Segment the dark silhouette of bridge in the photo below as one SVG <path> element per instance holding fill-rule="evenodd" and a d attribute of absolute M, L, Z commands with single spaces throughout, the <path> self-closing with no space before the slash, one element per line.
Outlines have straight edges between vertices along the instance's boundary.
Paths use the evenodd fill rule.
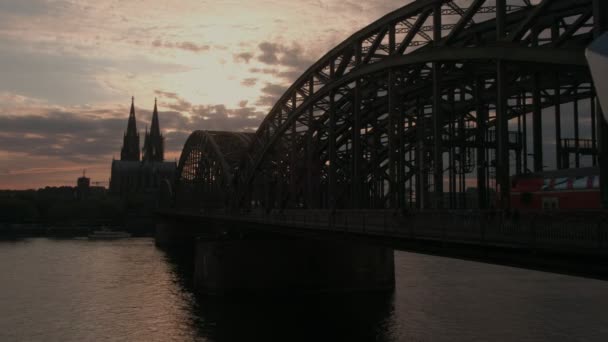
<path fill-rule="evenodd" d="M 179 162 L 177 183 L 172 186 L 170 204 L 160 212 L 166 218 L 305 234 L 339 234 L 379 239 L 392 245 L 423 241 L 429 246 L 459 245 L 468 248 L 487 246 L 516 250 L 562 252 L 605 257 L 608 252 L 608 227 L 603 212 L 515 213 L 509 210 L 512 175 L 546 170 L 600 166 L 603 203 L 608 193 L 608 130 L 599 105 L 585 56 L 585 48 L 608 27 L 608 2 L 601 0 L 417 0 L 383 17 L 349 37 L 326 54 L 295 81 L 272 108 L 255 133 L 196 131 L 186 141 Z"/>

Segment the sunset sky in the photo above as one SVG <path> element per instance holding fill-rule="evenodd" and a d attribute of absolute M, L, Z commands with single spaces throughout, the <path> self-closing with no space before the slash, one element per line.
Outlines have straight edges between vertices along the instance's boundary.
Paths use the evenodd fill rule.
<path fill-rule="evenodd" d="M 346 1 L 342 0 L 304 1 L 253 0 L 229 1 L 178 0 L 174 1 L 144 0 L 125 1 L 111 0 L 0 0 L 0 188 L 22 189 L 74 184 L 84 168 L 94 182 L 107 186 L 112 156 L 119 157 L 131 96 L 135 96 L 138 129 L 142 132 L 149 123 L 155 96 L 159 102 L 161 128 L 165 136 L 169 160 L 178 159 L 181 147 L 191 131 L 198 129 L 221 130 L 255 130 L 273 103 L 303 71 L 335 45 L 381 16 L 408 3 L 407 0 Z"/>

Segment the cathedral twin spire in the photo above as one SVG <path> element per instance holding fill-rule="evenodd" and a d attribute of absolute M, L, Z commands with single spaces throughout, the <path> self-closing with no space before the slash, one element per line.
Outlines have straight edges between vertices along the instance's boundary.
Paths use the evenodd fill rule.
<path fill-rule="evenodd" d="M 139 136 L 137 131 L 136 124 L 134 104 L 134 97 L 132 97 L 132 101 L 131 106 L 128 122 L 127 129 L 123 137 L 123 145 L 121 151 L 121 160 L 126 161 L 140 161 Z"/>
<path fill-rule="evenodd" d="M 157 103 L 155 98 L 155 103 L 152 117 L 151 130 L 145 133 L 143 151 L 143 161 L 158 162 L 162 162 L 164 159 L 164 138 L 160 132 L 160 128 L 158 116 Z M 128 121 L 127 130 L 124 135 L 123 140 L 123 146 L 121 152 L 121 160 L 126 161 L 140 161 L 139 134 L 137 131 L 134 104 L 134 97 L 132 97 L 131 107 Z"/>
<path fill-rule="evenodd" d="M 145 161 L 160 162 L 164 161 L 164 139 L 160 132 L 159 119 L 158 120 L 157 102 L 155 98 L 154 108 L 153 112 L 150 133 L 146 132 L 144 141 L 143 154 L 143 160 Z"/>

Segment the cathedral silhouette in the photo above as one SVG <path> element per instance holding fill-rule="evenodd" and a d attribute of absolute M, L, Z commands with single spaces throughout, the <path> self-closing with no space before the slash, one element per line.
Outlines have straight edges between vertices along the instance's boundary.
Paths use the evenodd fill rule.
<path fill-rule="evenodd" d="M 143 149 L 140 154 L 140 140 L 136 125 L 134 100 L 133 96 L 126 130 L 124 134 L 120 160 L 113 160 L 111 169 L 110 192 L 125 197 L 134 194 L 142 195 L 149 199 L 156 199 L 162 182 L 173 183 L 177 166 L 175 162 L 164 162 L 164 138 L 161 133 L 156 98 L 152 117 L 150 131 L 145 132 Z"/>

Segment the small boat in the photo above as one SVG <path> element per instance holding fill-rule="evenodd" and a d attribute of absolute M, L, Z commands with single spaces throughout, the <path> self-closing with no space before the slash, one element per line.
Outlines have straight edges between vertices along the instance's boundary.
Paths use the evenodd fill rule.
<path fill-rule="evenodd" d="M 101 230 L 92 231 L 94 232 L 88 235 L 89 240 L 90 239 L 114 239 L 127 238 L 131 237 L 131 234 L 123 231 L 113 231 L 103 226 Z"/>

